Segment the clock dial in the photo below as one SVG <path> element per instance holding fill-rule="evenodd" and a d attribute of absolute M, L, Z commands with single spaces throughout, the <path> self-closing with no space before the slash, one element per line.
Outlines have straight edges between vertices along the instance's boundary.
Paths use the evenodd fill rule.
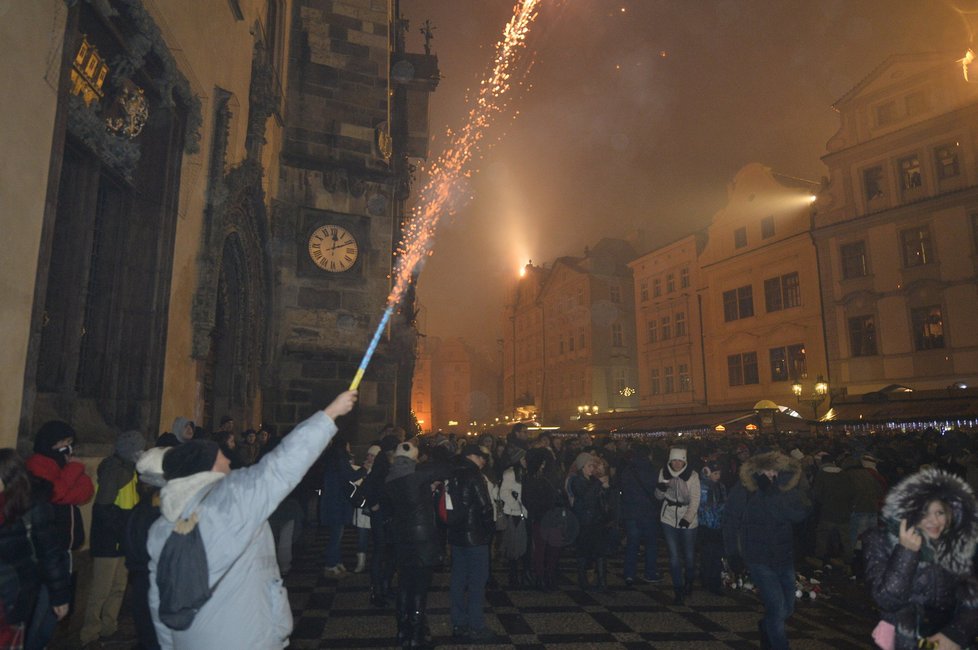
<path fill-rule="evenodd" d="M 308 242 L 308 251 L 311 259 L 320 268 L 329 272 L 343 272 L 352 268 L 358 258 L 359 252 L 358 244 L 354 236 L 342 226 L 327 224 L 316 229 L 310 236 Z"/>

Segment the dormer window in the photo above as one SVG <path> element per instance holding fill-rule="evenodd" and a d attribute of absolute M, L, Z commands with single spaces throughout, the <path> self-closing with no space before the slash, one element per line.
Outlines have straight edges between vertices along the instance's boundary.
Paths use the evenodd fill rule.
<path fill-rule="evenodd" d="M 899 163 L 901 178 L 901 186 L 904 191 L 913 190 L 921 187 L 922 183 L 921 169 L 919 156 L 915 154 L 914 155 L 901 159 Z"/>
<path fill-rule="evenodd" d="M 883 188 L 883 171 L 881 166 L 877 166 L 864 170 L 863 175 L 864 190 L 867 202 L 871 202 L 875 199 L 880 198 L 884 195 Z"/>
<path fill-rule="evenodd" d="M 885 126 L 894 122 L 897 118 L 896 103 L 895 101 L 890 101 L 881 105 L 876 108 L 876 121 L 878 126 Z"/>

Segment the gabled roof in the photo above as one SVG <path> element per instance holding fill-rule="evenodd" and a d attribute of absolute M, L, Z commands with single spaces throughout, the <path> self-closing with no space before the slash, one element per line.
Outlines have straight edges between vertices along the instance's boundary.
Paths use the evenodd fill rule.
<path fill-rule="evenodd" d="M 928 67 L 935 64 L 946 63 L 950 64 L 961 58 L 961 52 L 956 55 L 950 53 L 936 52 L 928 52 L 924 53 L 905 53 L 892 55 L 887 58 L 841 97 L 832 104 L 833 109 L 839 110 L 839 106 L 850 101 L 882 75 L 890 67 L 903 64 L 917 64 L 921 67 Z"/>

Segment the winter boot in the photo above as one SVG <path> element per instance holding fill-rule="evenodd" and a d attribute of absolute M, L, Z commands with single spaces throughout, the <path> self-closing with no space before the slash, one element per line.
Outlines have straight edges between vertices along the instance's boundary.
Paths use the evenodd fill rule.
<path fill-rule="evenodd" d="M 406 647 L 412 635 L 411 617 L 407 602 L 408 598 L 406 593 L 398 590 L 396 597 L 397 635 L 397 646 Z"/>
<path fill-rule="evenodd" d="M 596 590 L 603 593 L 607 588 L 606 561 L 606 558 L 602 557 L 596 560 Z"/>
<path fill-rule="evenodd" d="M 353 572 L 358 574 L 363 572 L 365 568 L 366 564 L 366 552 L 357 552 L 357 563 L 355 568 Z"/>

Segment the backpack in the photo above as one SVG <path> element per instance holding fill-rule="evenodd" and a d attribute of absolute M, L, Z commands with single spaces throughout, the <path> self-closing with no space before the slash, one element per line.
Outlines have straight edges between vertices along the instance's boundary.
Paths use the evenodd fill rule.
<path fill-rule="evenodd" d="M 204 606 L 234 563 L 228 569 L 211 588 L 209 584 L 209 572 L 206 551 L 198 526 L 199 519 L 197 509 L 216 484 L 203 489 L 188 503 L 167 539 L 161 552 L 156 571 L 156 579 L 159 592 L 159 618 L 168 628 L 179 631 L 186 630 L 191 626 L 198 611 Z"/>

